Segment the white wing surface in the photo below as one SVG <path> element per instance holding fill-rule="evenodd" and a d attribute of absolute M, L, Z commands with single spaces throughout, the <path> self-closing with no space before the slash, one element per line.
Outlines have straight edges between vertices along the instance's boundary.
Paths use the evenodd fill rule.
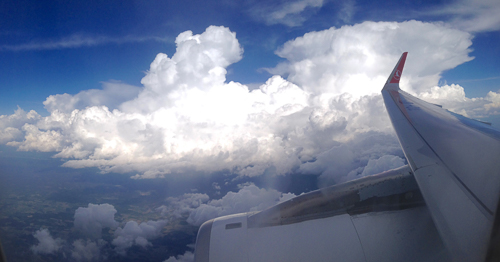
<path fill-rule="evenodd" d="M 500 132 L 481 122 L 455 114 L 436 105 L 425 102 L 399 89 L 399 82 L 407 55 L 404 53 L 386 83 L 382 91 L 386 107 L 402 148 L 416 179 L 434 222 L 443 241 L 454 261 L 484 261 L 487 255 L 500 193 Z"/>

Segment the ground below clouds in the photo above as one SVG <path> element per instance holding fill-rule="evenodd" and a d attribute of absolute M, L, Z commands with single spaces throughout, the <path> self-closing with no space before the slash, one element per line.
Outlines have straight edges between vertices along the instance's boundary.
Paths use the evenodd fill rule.
<path fill-rule="evenodd" d="M 118 211 L 114 218 L 119 222 L 156 220 L 160 218 L 160 214 L 154 210 L 163 203 L 168 193 L 170 185 L 165 180 L 151 181 L 135 181 L 124 175 L 109 174 L 105 175 L 98 174 L 96 169 L 76 169 L 61 168 L 59 160 L 38 154 L 35 159 L 31 153 L 18 153 L 3 146 L 0 151 L 0 181 L 0 236 L 8 261 L 70 261 L 72 242 L 83 237 L 74 228 L 74 213 L 80 207 L 87 207 L 89 203 L 111 203 Z M 176 256 L 189 251 L 187 245 L 194 243 L 198 228 L 190 225 L 180 219 L 173 218 L 161 232 L 161 236 L 151 241 L 152 245 L 145 249 L 134 245 L 127 252 L 127 256 L 123 257 L 113 252 L 111 242 L 113 238 L 112 232 L 107 227 L 102 233 L 102 238 L 109 243 L 103 247 L 100 254 L 108 256 L 106 261 L 162 261 L 171 256 Z M 30 248 L 40 243 L 33 235 L 42 228 L 48 230 L 53 238 L 64 241 L 60 250 L 53 254 L 35 253 Z M 21 163 L 28 159 L 31 163 L 30 167 Z"/>
<path fill-rule="evenodd" d="M 209 176 L 193 175 L 198 179 L 170 179 L 136 180 L 128 178 L 133 174 L 100 174 L 96 168 L 76 169 L 60 167 L 62 161 L 53 158 L 47 153 L 17 152 L 10 147 L 0 146 L 0 153 L 0 226 L 0 236 L 8 261 L 71 261 L 78 247 L 82 254 L 94 244 L 94 249 L 101 247 L 98 260 L 113 261 L 163 261 L 171 257 L 180 257 L 193 251 L 191 246 L 195 241 L 198 228 L 186 222 L 189 212 L 178 216 L 169 213 L 163 213 L 158 210 L 159 206 L 168 205 L 167 197 L 179 197 L 187 193 L 201 192 L 207 195 L 207 199 L 222 199 L 229 191 L 238 192 L 246 185 L 254 184 L 261 188 L 266 188 L 298 194 L 316 189 L 317 176 L 292 175 L 275 177 L 271 175 L 252 178 L 238 178 L 234 175 L 220 173 Z M 117 211 L 114 218 L 122 229 L 128 221 L 144 222 L 149 221 L 169 220 L 158 237 L 150 240 L 146 248 L 135 244 L 126 250 L 126 256 L 119 255 L 112 244 L 115 230 L 104 227 L 101 238 L 106 242 L 101 245 L 96 241 L 86 240 L 74 225 L 76 210 L 88 207 L 89 203 L 112 205 Z M 39 245 L 41 239 L 48 236 L 36 232 L 49 233 L 51 237 L 58 245 L 51 254 L 34 252 L 33 247 Z M 31 165 L 26 165 L 27 160 Z"/>

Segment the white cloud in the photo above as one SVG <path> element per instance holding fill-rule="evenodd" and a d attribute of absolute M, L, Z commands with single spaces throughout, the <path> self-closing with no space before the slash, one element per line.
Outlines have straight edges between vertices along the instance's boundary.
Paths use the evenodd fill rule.
<path fill-rule="evenodd" d="M 486 97 L 484 98 L 490 103 L 488 103 L 485 105 L 484 106 L 485 110 L 490 114 L 499 115 L 500 113 L 500 93 L 489 91 Z"/>
<path fill-rule="evenodd" d="M 496 31 L 500 30 L 500 16 L 498 15 L 500 11 L 500 2 L 496 0 L 456 0 L 444 6 L 440 6 L 435 10 L 428 12 L 428 14 L 437 15 L 442 15 L 451 16 L 448 22 L 450 26 L 470 32 L 475 32 Z"/>
<path fill-rule="evenodd" d="M 180 197 L 171 197 L 167 198 L 168 206 L 162 206 L 157 209 L 163 215 L 171 214 L 178 218 L 182 217 L 185 213 L 190 213 L 204 203 L 208 202 L 210 198 L 207 194 L 193 193 L 187 193 Z"/>
<path fill-rule="evenodd" d="M 167 199 L 170 205 L 161 207 L 162 213 L 168 212 L 179 217 L 184 214 L 188 214 L 187 223 L 198 226 L 207 220 L 221 216 L 245 212 L 255 211 L 259 211 L 274 205 L 280 202 L 290 199 L 296 195 L 289 193 L 285 194 L 273 189 L 263 189 L 252 184 L 243 187 L 237 192 L 229 192 L 220 199 L 209 200 L 208 196 L 204 194 L 186 194 L 180 197 Z"/>
<path fill-rule="evenodd" d="M 496 115 L 500 114 L 500 93 L 490 91 L 485 97 L 471 98 L 466 97 L 464 89 L 462 86 L 455 84 L 439 86 L 433 86 L 430 90 L 420 93 L 419 97 L 429 102 L 441 105 L 446 109 L 464 116 L 474 118 L 482 118 L 491 115 Z"/>
<path fill-rule="evenodd" d="M 194 260 L 194 253 L 189 251 L 188 250 L 185 254 L 177 256 L 177 257 L 172 256 L 167 259 L 164 261 L 162 262 L 193 262 Z"/>
<path fill-rule="evenodd" d="M 52 254 L 58 251 L 62 246 L 63 242 L 64 241 L 59 238 L 54 239 L 50 234 L 49 230 L 47 229 L 40 229 L 35 232 L 33 236 L 40 242 L 36 245 L 32 246 L 31 249 L 35 254 Z"/>
<path fill-rule="evenodd" d="M 0 143 L 2 143 L 15 140 L 23 137 L 23 134 L 19 129 L 11 127 L 7 127 L 1 130 L 0 131 Z"/>
<path fill-rule="evenodd" d="M 20 129 L 26 124 L 32 124 L 37 122 L 41 117 L 36 111 L 32 110 L 30 112 L 26 112 L 18 107 L 14 114 L 10 115 L 0 115 L 0 143 L 6 143 L 10 141 L 15 141 L 23 138 L 23 134 Z"/>
<path fill-rule="evenodd" d="M 356 97 L 378 93 L 385 82 L 395 63 L 404 51 L 409 51 L 407 63 L 405 68 L 401 85 L 405 90 L 414 91 L 424 89 L 437 85 L 441 73 L 458 65 L 471 60 L 469 56 L 472 36 L 468 33 L 450 28 L 440 23 L 427 23 L 415 21 L 400 22 L 366 22 L 355 25 L 308 33 L 303 36 L 285 43 L 276 53 L 287 60 L 269 72 L 289 75 L 288 80 L 300 86 L 306 91 L 326 97 L 348 93 Z"/>
<path fill-rule="evenodd" d="M 101 248 L 106 245 L 106 241 L 100 239 L 94 242 L 88 239 L 86 241 L 82 239 L 78 239 L 73 242 L 73 249 L 71 253 L 71 256 L 74 261 L 99 261 L 104 258 L 101 254 Z"/>
<path fill-rule="evenodd" d="M 121 255 L 126 255 L 126 250 L 134 245 L 137 245 L 145 248 L 148 246 L 153 245 L 147 240 L 150 240 L 159 237 L 162 229 L 167 224 L 167 220 L 160 220 L 156 221 L 151 221 L 143 222 L 139 224 L 134 221 L 128 221 L 123 228 L 119 227 L 116 229 L 112 243 L 115 247 L 115 251 Z"/>
<path fill-rule="evenodd" d="M 102 204 L 98 205 L 90 204 L 86 208 L 82 207 L 78 208 L 75 212 L 74 228 L 88 238 L 86 239 L 78 239 L 73 242 L 71 252 L 72 261 L 100 261 L 107 258 L 107 254 L 102 252 L 109 243 L 101 238 L 102 229 L 106 228 L 115 229 L 114 233 L 114 237 L 111 243 L 115 248 L 113 249 L 120 255 L 126 255 L 127 249 L 135 245 L 145 248 L 153 244 L 149 241 L 161 236 L 162 229 L 167 225 L 168 220 L 148 221 L 138 223 L 135 221 L 127 221 L 123 227 L 118 227 L 119 223 L 113 218 L 117 211 L 111 204 Z M 47 229 L 41 229 L 33 235 L 40 243 L 30 248 L 36 254 L 51 254 L 61 249 L 64 241 L 58 238 L 54 240 Z"/>
<path fill-rule="evenodd" d="M 258 3 L 250 9 L 250 14 L 257 19 L 263 21 L 269 25 L 282 24 L 290 27 L 299 26 L 315 11 L 319 9 L 323 6 L 323 0 L 305 0 L 283 1 L 269 1 L 264 4 L 260 4 Z"/>
<path fill-rule="evenodd" d="M 83 92 L 77 95 L 51 96 L 46 102 L 46 106 L 52 111 L 50 116 L 38 122 L 37 129 L 32 126 L 25 131 L 28 135 L 25 141 L 10 144 L 24 150 L 59 151 L 56 157 L 76 158 L 65 163 L 70 168 L 99 166 L 104 171 L 126 172 L 139 171 L 143 177 L 155 177 L 192 167 L 209 172 L 222 169 L 239 169 L 243 173 L 251 175 L 275 163 L 280 173 L 289 172 L 291 166 L 287 163 L 280 164 L 282 158 L 291 163 L 296 162 L 280 145 L 281 138 L 274 135 L 274 130 L 268 126 L 271 121 L 278 123 L 281 119 L 299 111 L 307 105 L 308 94 L 278 76 L 272 78 L 260 89 L 249 92 L 247 87 L 237 83 L 225 83 L 226 66 L 241 59 L 241 49 L 233 33 L 222 27 L 209 27 L 205 33 L 198 35 L 187 32 L 180 34 L 176 41 L 178 45 L 177 53 L 170 59 L 164 53 L 157 56 L 143 82 L 144 88 L 137 98 L 124 103 L 114 110 L 102 105 L 86 106 L 75 106 L 74 101 L 85 101 L 84 105 L 92 105 L 88 96 L 89 92 Z M 99 93 L 100 101 L 107 101 L 103 97 L 110 93 L 104 91 Z M 58 101 L 66 101 L 70 105 L 61 109 Z M 42 142 L 35 140 L 36 135 L 46 135 Z M 249 165 L 258 166 L 252 169 Z"/>
<path fill-rule="evenodd" d="M 34 125 L 29 124 L 25 124 L 21 130 L 24 131 L 24 141 L 20 142 L 14 141 L 8 142 L 7 145 L 17 147 L 21 151 L 34 151 L 51 152 L 58 151 L 62 149 L 63 136 L 59 132 L 52 130 L 43 131 L 39 129 Z"/>
<path fill-rule="evenodd" d="M 107 44 L 118 44 L 139 42 L 154 41 L 164 42 L 168 40 L 164 38 L 149 36 L 150 37 L 130 36 L 119 37 L 101 36 L 92 36 L 80 34 L 72 34 L 74 35 L 55 40 L 38 40 L 23 44 L 13 45 L 0 45 L 0 51 L 21 51 L 44 50 L 55 50 L 71 48 L 89 47 Z"/>
<path fill-rule="evenodd" d="M 103 204 L 97 205 L 93 204 L 89 204 L 87 208 L 79 207 L 75 212 L 74 219 L 74 227 L 83 234 L 88 237 L 95 239 L 101 238 L 102 229 L 107 227 L 113 229 L 118 226 L 118 222 L 115 221 L 114 216 L 117 211 L 112 205 L 108 204 Z"/>
<path fill-rule="evenodd" d="M 401 83 L 403 89 L 423 97 L 446 101 L 455 112 L 464 112 L 471 116 L 484 116 L 498 113 L 500 94 L 492 92 L 483 98 L 466 98 L 461 87 L 454 85 L 437 87 L 442 72 L 472 59 L 469 55 L 472 36 L 466 32 L 449 28 L 444 23 L 402 22 L 370 22 L 309 33 L 284 44 L 276 53 L 287 60 L 270 71 L 284 76 L 275 75 L 257 89 L 250 91 L 247 86 L 234 82 L 226 82 L 226 68 L 241 59 L 243 51 L 234 33 L 227 28 L 211 26 L 201 34 L 193 34 L 190 30 L 182 33 L 176 38 L 177 52 L 171 57 L 165 54 L 158 54 L 142 82 L 142 90 L 119 83 L 106 83 L 102 90 L 87 90 L 75 95 L 56 95 L 48 97 L 44 104 L 50 112 L 49 117 L 41 117 L 35 112 L 26 113 L 20 109 L 13 115 L 0 117 L 2 141 L 21 150 L 56 151 L 56 157 L 71 159 L 63 164 L 71 168 L 98 167 L 104 172 L 137 172 L 136 178 L 153 178 L 195 170 L 207 173 L 223 170 L 230 170 L 241 175 L 257 176 L 267 172 L 279 175 L 298 171 L 307 174 L 320 174 L 324 183 L 343 181 L 348 174 L 361 174 L 368 163 L 385 155 L 402 156 L 379 92 L 402 51 L 410 51 Z M 123 95 L 116 96 L 123 89 Z"/>
<path fill-rule="evenodd" d="M 402 158 L 398 156 L 390 155 L 385 155 L 377 159 L 369 159 L 368 163 L 361 174 L 361 176 L 366 176 L 380 173 L 389 170 L 397 168 L 405 165 L 405 160 Z"/>
<path fill-rule="evenodd" d="M 303 174 L 321 174 L 319 178 L 320 186 L 325 186 L 357 178 L 363 175 L 363 171 L 372 160 L 379 159 L 385 155 L 389 155 L 393 156 L 398 155 L 402 156 L 401 148 L 395 136 L 375 132 L 369 132 L 358 135 L 355 139 L 348 142 L 337 145 L 328 150 L 317 155 L 317 160 L 305 163 L 301 165 L 298 171 Z M 391 164 L 390 169 L 394 168 Z"/>
<path fill-rule="evenodd" d="M 339 12 L 339 17 L 345 24 L 350 23 L 353 16 L 355 12 L 356 8 L 356 4 L 355 0 L 347 0 L 340 4 L 342 4 L 341 10 Z"/>
<path fill-rule="evenodd" d="M 53 112 L 57 110 L 62 113 L 70 113 L 76 109 L 82 110 L 90 106 L 106 106 L 110 109 L 114 109 L 119 107 L 119 105 L 126 101 L 133 99 L 139 94 L 141 88 L 118 82 L 103 82 L 103 90 L 93 89 L 82 91 L 75 95 L 64 94 L 50 95 L 43 103 L 48 112 Z"/>

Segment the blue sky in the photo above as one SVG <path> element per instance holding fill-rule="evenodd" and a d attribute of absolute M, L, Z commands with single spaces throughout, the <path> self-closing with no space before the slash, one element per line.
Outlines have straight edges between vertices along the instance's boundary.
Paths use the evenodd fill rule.
<path fill-rule="evenodd" d="M 290 15 L 291 20 L 297 23 L 290 26 L 287 20 L 266 21 L 266 15 L 286 5 L 286 1 L 261 2 L 257 1 L 236 2 L 230 1 L 122 1 L 118 2 L 98 1 L 87 3 L 80 2 L 28 1 L 4 1 L 1 10 L 0 44 L 2 104 L 0 108 L 0 114 L 10 114 L 19 106 L 26 110 L 33 109 L 45 115 L 42 103 L 48 95 L 63 93 L 75 94 L 81 90 L 99 88 L 101 81 L 117 80 L 134 85 L 140 85 L 140 80 L 157 53 L 162 52 L 172 55 L 175 51 L 174 37 L 187 29 L 199 34 L 210 25 L 222 25 L 237 33 L 238 38 L 245 51 L 243 59 L 229 68 L 228 79 L 246 83 L 261 83 L 269 78 L 269 74 L 258 69 L 275 66 L 280 59 L 273 52 L 285 42 L 308 32 L 322 30 L 335 26 L 351 25 L 365 21 L 402 21 L 413 19 L 424 21 L 453 21 L 458 14 L 441 14 L 435 11 L 457 4 L 452 1 L 385 1 L 381 3 L 374 1 L 323 1 L 319 7 L 306 7 L 302 13 Z M 442 82 L 461 83 L 469 96 L 484 96 L 489 90 L 498 91 L 500 81 L 498 57 L 500 37 L 497 28 L 486 28 L 478 32 L 473 32 L 474 37 L 471 54 L 475 59 L 443 74 Z"/>
<path fill-rule="evenodd" d="M 72 250 L 89 251 L 97 261 L 108 256 L 118 261 L 132 245 L 151 248 L 158 244 L 172 218 L 184 220 L 185 225 L 198 226 L 204 221 L 222 215 L 262 209 L 306 191 L 399 167 L 406 163 L 379 92 L 402 52 L 409 51 L 400 87 L 418 97 L 463 115 L 492 122 L 495 127 L 500 126 L 500 1 L 414 1 L 297 0 L 289 1 L 6 1 L 0 3 L 0 156 L 6 171 L 4 188 L 10 188 L 19 170 L 23 171 L 16 185 L 32 179 L 49 185 L 39 187 L 63 196 L 74 188 L 84 192 L 87 186 L 99 184 L 115 190 L 117 184 L 133 189 L 132 196 L 143 201 L 150 210 L 140 221 L 126 216 L 130 199 L 113 200 L 104 189 L 98 198 L 73 205 L 64 215 L 76 219 L 70 237 L 53 225 L 35 223 L 29 227 L 34 233 L 24 238 L 31 240 L 20 254 L 45 255 L 39 247 L 50 244 L 50 253 L 60 257 Z M 103 214 L 101 223 L 110 229 L 103 240 L 98 227 L 90 240 L 79 229 L 93 223 Z M 184 246 L 182 252 L 168 261 L 188 261 L 193 256 L 190 247 Z M 141 221 L 155 229 L 149 233 L 138 230 Z M 64 190 L 50 180 L 63 176 Z M 54 206 L 64 200 L 48 198 Z M 39 177 L 50 173 L 46 180 Z"/>

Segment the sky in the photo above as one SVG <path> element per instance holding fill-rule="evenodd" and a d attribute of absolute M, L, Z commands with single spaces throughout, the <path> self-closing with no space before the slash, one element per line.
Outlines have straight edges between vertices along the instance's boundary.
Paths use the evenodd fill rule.
<path fill-rule="evenodd" d="M 402 52 L 409 51 L 401 83 L 402 89 L 429 102 L 436 103 L 451 111 L 500 126 L 500 22 L 498 1 L 353 1 L 302 0 L 286 1 L 7 1 L 0 3 L 0 139 L 3 156 L 38 156 L 58 160 L 58 167 L 95 172 L 103 175 L 120 174 L 133 182 L 145 179 L 168 181 L 203 179 L 218 195 L 195 189 L 190 193 L 171 194 L 157 207 L 159 218 L 143 222 L 115 220 L 116 207 L 109 203 L 89 203 L 74 210 L 74 231 L 93 233 L 74 240 L 68 249 L 77 261 L 106 260 L 102 250 L 110 247 L 119 255 L 125 255 L 133 245 L 148 248 L 170 223 L 168 217 L 183 218 L 189 225 L 198 226 L 209 218 L 233 213 L 260 210 L 307 190 L 295 185 L 304 177 L 313 177 L 318 188 L 399 167 L 406 163 L 385 110 L 380 91 Z M 69 242 L 38 224 L 39 229 L 31 235 L 40 242 L 29 249 L 35 254 L 58 253 Z M 165 259 L 172 261 L 192 261 L 192 250 Z M 102 228 L 109 228 L 115 235 L 106 242 L 101 236 Z M 231 179 L 222 184 L 220 175 Z M 268 179 L 273 183 L 258 183 Z"/>

